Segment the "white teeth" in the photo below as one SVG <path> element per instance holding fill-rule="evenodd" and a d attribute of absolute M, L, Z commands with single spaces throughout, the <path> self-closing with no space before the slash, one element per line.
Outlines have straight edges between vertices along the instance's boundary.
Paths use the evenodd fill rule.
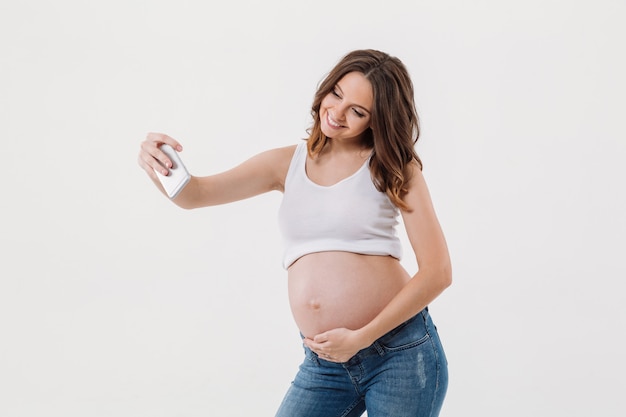
<path fill-rule="evenodd" d="M 327 117 L 327 119 L 330 125 L 337 128 L 342 126 L 331 118 L 330 114 L 328 114 Z"/>

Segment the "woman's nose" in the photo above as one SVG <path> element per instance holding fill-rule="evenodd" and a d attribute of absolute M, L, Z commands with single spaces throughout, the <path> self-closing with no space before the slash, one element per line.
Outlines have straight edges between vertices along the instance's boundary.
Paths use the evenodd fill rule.
<path fill-rule="evenodd" d="M 347 107 L 343 105 L 339 104 L 340 105 L 335 106 L 332 113 L 334 118 L 338 121 L 342 121 L 345 120 L 346 110 L 347 112 Z"/>

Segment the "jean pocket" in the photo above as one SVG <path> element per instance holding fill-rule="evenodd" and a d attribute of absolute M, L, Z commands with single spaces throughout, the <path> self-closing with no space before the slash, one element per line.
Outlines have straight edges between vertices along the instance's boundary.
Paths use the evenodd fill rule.
<path fill-rule="evenodd" d="M 420 345 L 429 340 L 430 336 L 424 319 L 421 313 L 402 324 L 390 332 L 386 335 L 379 339 L 379 344 L 385 351 L 390 352 L 398 351 L 412 348 Z"/>

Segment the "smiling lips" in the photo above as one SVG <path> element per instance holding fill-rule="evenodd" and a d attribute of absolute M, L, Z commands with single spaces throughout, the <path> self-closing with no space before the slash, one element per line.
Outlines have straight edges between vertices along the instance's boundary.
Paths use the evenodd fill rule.
<path fill-rule="evenodd" d="M 327 112 L 327 122 L 329 126 L 336 129 L 340 128 L 345 127 L 337 122 L 331 117 L 329 112 Z"/>

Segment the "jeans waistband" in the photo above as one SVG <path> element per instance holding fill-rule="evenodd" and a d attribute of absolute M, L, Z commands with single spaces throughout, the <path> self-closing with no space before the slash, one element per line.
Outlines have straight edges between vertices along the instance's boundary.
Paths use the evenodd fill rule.
<path fill-rule="evenodd" d="M 428 306 L 426 308 L 414 316 L 399 325 L 393 329 L 382 336 L 373 343 L 368 347 L 363 349 L 356 354 L 351 360 L 355 358 L 364 358 L 373 354 L 376 354 L 381 356 L 385 354 L 386 352 L 381 345 L 380 341 L 384 339 L 392 336 L 402 331 L 406 326 L 424 315 L 428 315 Z"/>
<path fill-rule="evenodd" d="M 373 355 L 382 356 L 386 354 L 386 350 L 382 346 L 380 341 L 395 335 L 402 331 L 405 327 L 422 316 L 425 320 L 428 316 L 428 306 L 421 311 L 382 336 L 369 346 L 359 351 L 345 363 L 335 363 L 340 366 L 347 365 L 347 366 Z M 319 358 L 318 355 L 305 346 L 306 355 L 312 355 L 316 360 L 323 360 L 323 358 Z M 302 334 L 299 335 L 304 338 Z"/>

